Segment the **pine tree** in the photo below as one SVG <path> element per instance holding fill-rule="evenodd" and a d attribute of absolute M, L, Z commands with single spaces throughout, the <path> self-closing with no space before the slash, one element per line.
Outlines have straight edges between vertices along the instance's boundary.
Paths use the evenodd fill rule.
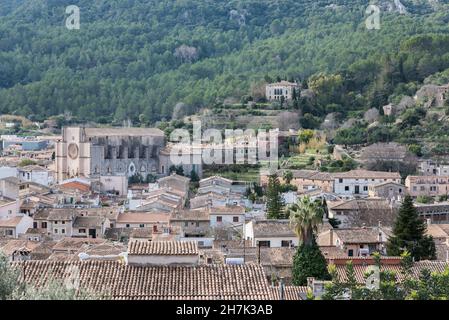
<path fill-rule="evenodd" d="M 274 174 L 269 176 L 269 178 L 266 195 L 267 199 L 267 218 L 272 219 L 280 219 L 282 215 L 284 207 L 284 201 L 280 192 L 280 183 L 278 178 L 276 174 Z"/>
<path fill-rule="evenodd" d="M 393 235 L 389 240 L 387 244 L 387 251 L 388 255 L 397 256 L 401 255 L 404 251 L 408 251 L 415 260 L 435 259 L 436 251 L 432 236 L 425 236 L 426 226 L 425 222 L 421 220 L 410 196 L 406 196 L 397 216 L 393 229 Z"/>

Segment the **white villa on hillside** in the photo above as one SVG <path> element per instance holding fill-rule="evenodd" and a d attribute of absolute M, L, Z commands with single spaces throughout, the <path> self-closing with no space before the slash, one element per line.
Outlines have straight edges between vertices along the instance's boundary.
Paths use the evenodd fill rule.
<path fill-rule="evenodd" d="M 297 93 L 298 92 L 300 87 L 297 83 L 294 83 L 286 81 L 280 81 L 282 82 L 267 84 L 266 87 L 266 97 L 268 101 L 282 100 L 282 96 L 286 101 L 288 100 L 292 100 L 292 94 L 295 89 Z"/>

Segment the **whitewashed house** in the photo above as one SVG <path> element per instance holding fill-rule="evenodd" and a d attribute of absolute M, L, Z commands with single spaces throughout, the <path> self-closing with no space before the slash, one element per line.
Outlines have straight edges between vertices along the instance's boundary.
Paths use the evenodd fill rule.
<path fill-rule="evenodd" d="M 169 223 L 170 215 L 165 213 L 145 212 L 127 212 L 119 214 L 116 223 L 116 228 L 152 228 L 153 232 L 158 232 L 164 229 L 168 229 Z"/>
<path fill-rule="evenodd" d="M 53 175 L 51 171 L 43 167 L 35 165 L 29 165 L 24 167 L 18 168 L 18 177 L 21 181 L 32 182 L 42 185 L 47 186 L 53 184 L 54 180 Z"/>
<path fill-rule="evenodd" d="M 370 186 L 377 185 L 381 183 L 390 182 L 401 183 L 401 175 L 397 172 L 367 171 L 369 170 L 352 170 L 347 172 L 335 173 L 333 174 L 334 180 L 334 193 L 341 196 L 368 196 Z"/>
<path fill-rule="evenodd" d="M 20 207 L 19 200 L 15 199 L 12 199 L 4 197 L 0 197 L 0 220 L 4 219 L 8 219 L 13 217 L 17 215 L 19 212 Z"/>
<path fill-rule="evenodd" d="M 236 228 L 236 230 L 240 229 L 243 232 L 245 221 L 245 208 L 241 206 L 224 206 L 220 207 L 213 207 L 209 208 L 210 227 L 215 228 Z"/>
<path fill-rule="evenodd" d="M 72 236 L 75 237 L 98 238 L 102 238 L 105 232 L 107 227 L 109 227 L 111 223 L 109 219 L 99 216 L 79 216 L 74 219 L 72 226 Z"/>
<path fill-rule="evenodd" d="M 28 229 L 33 227 L 33 219 L 25 215 L 20 215 L 5 219 L 0 219 L 0 237 L 13 238 L 17 238 L 21 235 L 26 233 Z"/>
<path fill-rule="evenodd" d="M 245 239 L 251 241 L 253 247 L 268 247 L 273 248 L 298 246 L 299 242 L 298 238 L 292 229 L 289 220 L 253 220 L 245 224 Z"/>
<path fill-rule="evenodd" d="M 280 100 L 284 99 L 285 100 L 292 100 L 293 98 L 293 92 L 296 91 L 296 95 L 297 97 L 300 89 L 300 88 L 298 84 L 293 82 L 283 81 L 279 81 L 281 82 L 267 84 L 266 87 L 266 97 L 269 101 Z"/>
<path fill-rule="evenodd" d="M 17 177 L 18 175 L 18 169 L 15 167 L 3 166 L 1 167 L 0 168 L 0 179 L 6 178 L 9 177 Z"/>
<path fill-rule="evenodd" d="M 16 177 L 8 177 L 0 179 L 0 196 L 6 197 L 12 199 L 17 199 L 19 196 L 19 190 L 20 182 L 18 178 Z"/>

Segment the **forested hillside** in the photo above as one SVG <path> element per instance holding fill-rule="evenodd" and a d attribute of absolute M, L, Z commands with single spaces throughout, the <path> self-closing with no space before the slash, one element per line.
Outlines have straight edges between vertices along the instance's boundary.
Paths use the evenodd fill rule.
<path fill-rule="evenodd" d="M 388 1 L 382 1 L 381 30 L 367 30 L 365 26 L 367 1 L 357 0 L 230 0 L 14 0 L 0 2 L 0 112 L 22 115 L 39 120 L 68 111 L 81 120 L 112 122 L 126 119 L 147 124 L 163 119 L 169 119 L 176 104 L 181 101 L 192 110 L 220 102 L 227 98 L 251 94 L 251 88 L 267 79 L 279 76 L 307 82 L 318 94 L 317 101 L 299 106 L 303 112 L 322 120 L 325 114 L 335 111 L 346 113 L 380 106 L 396 95 L 410 94 L 425 77 L 449 68 L 449 1 L 401 0 L 407 10 L 406 14 L 388 10 Z M 81 30 L 65 29 L 66 6 L 75 4 L 81 9 Z"/>

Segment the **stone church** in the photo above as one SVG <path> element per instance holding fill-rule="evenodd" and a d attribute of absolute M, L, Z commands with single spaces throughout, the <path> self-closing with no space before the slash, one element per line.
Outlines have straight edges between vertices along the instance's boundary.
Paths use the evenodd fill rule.
<path fill-rule="evenodd" d="M 155 176 L 167 176 L 171 164 L 169 154 L 166 152 L 167 148 L 164 134 L 161 130 L 154 128 L 96 128 L 74 127 L 64 127 L 62 135 L 62 139 L 56 143 L 56 166 L 57 180 L 60 181 L 75 177 L 98 178 L 106 176 L 129 177 L 139 173 L 145 179 L 149 173 Z M 189 174 L 192 169 L 199 170 L 194 165 L 183 165 L 185 174 Z M 196 172 L 201 176 L 201 170 Z"/>

